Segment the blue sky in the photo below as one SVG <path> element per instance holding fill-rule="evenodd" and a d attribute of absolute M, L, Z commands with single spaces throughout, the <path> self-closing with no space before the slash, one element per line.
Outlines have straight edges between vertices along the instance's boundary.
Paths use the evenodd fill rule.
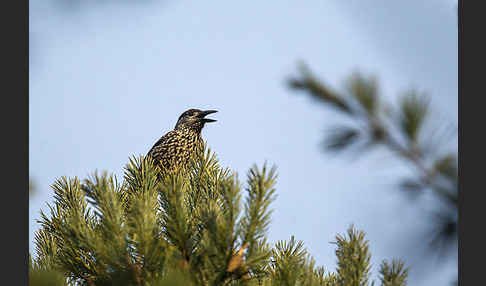
<path fill-rule="evenodd" d="M 410 172 L 408 168 L 385 152 L 376 152 L 357 161 L 320 152 L 319 143 L 328 128 L 343 119 L 305 96 L 288 89 L 284 79 L 296 74 L 298 59 L 307 62 L 317 75 L 336 88 L 355 70 L 372 73 L 378 77 L 383 95 L 392 102 L 404 88 L 416 87 L 429 93 L 432 99 L 434 117 L 437 122 L 457 126 L 457 34 L 456 1 L 327 1 L 152 1 L 133 4 L 128 1 L 80 2 L 75 8 L 59 5 L 60 0 L 30 0 L 29 171 L 39 190 L 29 203 L 30 241 L 37 226 L 34 221 L 52 198 L 49 186 L 56 178 L 64 175 L 84 178 L 96 170 L 106 170 L 121 175 L 129 156 L 146 153 L 158 138 L 173 127 L 179 114 L 188 108 L 217 109 L 218 122 L 207 126 L 202 134 L 223 164 L 244 176 L 253 163 L 262 164 L 265 160 L 278 166 L 277 195 L 269 237 L 273 241 L 294 235 L 303 241 L 318 263 L 335 269 L 334 245 L 328 243 L 352 223 L 366 231 L 370 241 L 375 271 L 383 258 L 402 257 L 411 264 L 410 285 L 445 285 L 456 273 L 454 260 L 413 269 L 413 263 L 424 259 L 410 251 L 412 238 L 419 238 L 426 225 L 423 211 L 428 202 L 410 202 L 395 189 L 396 177 Z M 458 146 L 456 137 L 451 146 Z"/>

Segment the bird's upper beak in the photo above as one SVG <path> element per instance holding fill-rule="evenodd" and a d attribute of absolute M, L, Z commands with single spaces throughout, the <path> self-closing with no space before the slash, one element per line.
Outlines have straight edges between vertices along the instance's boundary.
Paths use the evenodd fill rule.
<path fill-rule="evenodd" d="M 206 116 L 210 114 L 215 113 L 218 111 L 216 110 L 207 110 L 205 111 L 201 111 L 198 115 L 198 117 L 202 119 L 202 121 L 206 123 L 211 122 L 213 122 L 218 121 L 213 119 L 207 118 L 203 118 Z"/>

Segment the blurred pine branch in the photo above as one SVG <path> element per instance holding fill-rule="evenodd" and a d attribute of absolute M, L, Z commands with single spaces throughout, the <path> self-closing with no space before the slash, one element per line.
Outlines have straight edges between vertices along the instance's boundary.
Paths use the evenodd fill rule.
<path fill-rule="evenodd" d="M 398 183 L 400 189 L 415 196 L 420 193 L 429 192 L 444 206 L 433 214 L 435 227 L 431 244 L 434 250 L 451 250 L 457 241 L 458 173 L 457 160 L 457 152 L 441 154 L 437 151 L 444 142 L 436 142 L 430 145 L 423 143 L 431 140 L 432 133 L 424 131 L 424 126 L 430 114 L 430 100 L 426 95 L 415 90 L 408 90 L 401 95 L 397 109 L 392 108 L 390 104 L 384 101 L 379 91 L 378 83 L 374 77 L 367 77 L 359 73 L 352 74 L 347 82 L 345 91 L 337 92 L 315 76 L 305 64 L 300 64 L 298 75 L 287 80 L 290 88 L 299 91 L 303 91 L 313 99 L 334 110 L 351 120 L 355 126 L 335 126 L 324 140 L 325 151 L 340 153 L 353 148 L 360 150 L 359 155 L 371 150 L 370 147 L 379 145 L 384 147 L 397 157 L 413 167 L 415 175 Z"/>

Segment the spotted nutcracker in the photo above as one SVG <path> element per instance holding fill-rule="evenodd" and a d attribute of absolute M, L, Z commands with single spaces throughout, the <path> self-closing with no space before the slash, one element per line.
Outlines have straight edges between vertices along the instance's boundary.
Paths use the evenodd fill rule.
<path fill-rule="evenodd" d="M 213 122 L 217 120 L 206 118 L 204 117 L 218 111 L 214 110 L 210 110 L 202 111 L 198 109 L 190 109 L 181 114 L 175 126 L 174 130 L 170 131 L 160 138 L 149 151 L 147 155 L 151 157 L 158 166 L 165 170 L 174 170 L 187 164 L 191 156 L 196 149 L 198 145 L 202 143 L 201 131 L 206 123 Z"/>

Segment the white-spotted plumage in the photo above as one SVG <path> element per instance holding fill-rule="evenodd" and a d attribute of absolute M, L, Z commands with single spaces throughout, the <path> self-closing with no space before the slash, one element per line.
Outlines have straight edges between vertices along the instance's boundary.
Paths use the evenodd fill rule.
<path fill-rule="evenodd" d="M 175 128 L 167 133 L 158 140 L 146 155 L 151 157 L 157 165 L 167 170 L 173 170 L 186 165 L 189 161 L 197 146 L 202 143 L 201 131 L 206 122 L 213 122 L 216 120 L 203 118 L 207 115 L 216 112 L 215 110 L 203 111 L 196 109 L 189 109 L 180 116 L 178 120 Z"/>

